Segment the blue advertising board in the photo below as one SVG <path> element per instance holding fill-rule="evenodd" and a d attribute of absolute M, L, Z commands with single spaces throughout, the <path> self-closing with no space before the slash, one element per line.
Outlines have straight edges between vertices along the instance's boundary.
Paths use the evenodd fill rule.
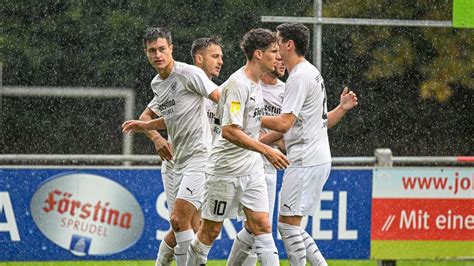
<path fill-rule="evenodd" d="M 98 168 L 61 169 L 57 168 L 0 168 L 0 261 L 117 260 L 154 260 L 160 242 L 169 229 L 168 214 L 161 176 L 159 168 L 125 168 Z M 370 223 L 372 184 L 372 169 L 333 169 L 328 181 L 324 188 L 319 209 L 312 218 L 302 220 L 307 230 L 315 239 L 327 259 L 368 259 L 370 255 Z M 227 259 L 234 239 L 242 224 L 236 221 L 225 221 L 220 238 L 216 241 L 208 259 Z M 286 258 L 283 245 L 274 227 L 274 234 L 281 257 Z M 277 189 L 281 186 L 282 172 L 278 172 Z M 277 219 L 275 210 L 274 225 Z"/>

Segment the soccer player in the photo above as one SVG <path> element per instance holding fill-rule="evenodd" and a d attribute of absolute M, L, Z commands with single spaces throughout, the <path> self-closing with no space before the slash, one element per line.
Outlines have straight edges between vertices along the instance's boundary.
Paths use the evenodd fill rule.
<path fill-rule="evenodd" d="M 123 132 L 143 132 L 149 130 L 166 129 L 170 137 L 173 156 L 173 183 L 172 192 L 176 197 L 171 213 L 170 222 L 173 229 L 176 241 L 175 252 L 177 265 L 185 265 L 187 249 L 194 236 L 191 223 L 193 217 L 200 208 L 205 178 L 204 171 L 211 139 L 211 134 L 205 110 L 205 97 L 217 102 L 220 96 L 217 86 L 206 76 L 203 70 L 198 67 L 175 61 L 172 56 L 173 47 L 170 32 L 163 28 L 151 28 L 146 33 L 144 37 L 145 52 L 151 65 L 156 69 L 158 73 L 151 83 L 152 88 L 155 96 L 147 108 L 162 118 L 147 121 L 131 120 L 123 123 Z"/>
<path fill-rule="evenodd" d="M 307 215 L 312 215 L 318 205 L 323 187 L 329 175 L 331 167 L 331 157 L 327 132 L 327 128 L 335 125 L 345 114 L 349 110 L 357 105 L 357 96 L 345 88 L 341 96 L 341 103 L 331 112 L 327 112 L 326 97 L 326 92 L 322 76 L 318 70 L 304 58 L 308 47 L 310 34 L 308 29 L 303 25 L 298 23 L 285 23 L 276 27 L 280 53 L 289 73 L 285 88 L 285 92 L 281 114 L 277 116 L 263 116 L 261 126 L 284 133 L 284 140 L 290 164 L 284 175 L 280 195 L 279 218 L 278 227 L 291 265 L 305 265 L 307 260 L 313 265 L 328 265 L 311 236 L 300 228 L 302 218 Z"/>
<path fill-rule="evenodd" d="M 276 36 L 270 31 L 262 29 L 252 29 L 244 35 L 241 46 L 247 57 L 247 62 L 245 66 L 234 73 L 222 86 L 222 96 L 219 103 L 215 119 L 217 123 L 214 129 L 215 134 L 211 153 L 206 166 L 206 182 L 205 195 L 202 211 L 202 222 L 197 234 L 188 250 L 188 258 L 187 265 L 201 265 L 207 263 L 207 256 L 214 241 L 220 233 L 224 219 L 237 217 L 245 213 L 247 234 L 251 245 L 255 242 L 257 249 L 257 253 L 262 265 L 279 265 L 278 253 L 271 234 L 271 226 L 268 216 L 268 202 L 263 165 L 260 153 L 264 155 L 278 169 L 286 168 L 288 162 L 283 154 L 258 141 L 261 117 L 263 113 L 263 100 L 259 81 L 262 75 L 266 72 L 274 70 L 275 62 L 279 57 Z M 243 262 L 235 260 L 238 256 L 230 256 L 228 265 L 239 265 Z"/>
<path fill-rule="evenodd" d="M 280 80 L 279 78 L 283 77 L 286 69 L 282 59 L 278 60 L 274 71 L 265 73 L 261 80 L 262 91 L 264 102 L 264 116 L 276 116 L 280 114 L 283 101 L 285 87 L 285 83 Z M 270 222 L 272 222 L 275 201 L 276 187 L 277 169 L 265 158 L 263 158 L 264 164 L 264 170 L 266 178 L 266 182 L 268 191 L 269 205 L 269 214 Z M 285 150 L 283 138 L 282 134 L 278 132 L 272 132 L 262 127 L 260 134 L 260 141 L 270 145 L 274 148 L 277 148 L 283 151 Z M 273 138 L 270 134 L 276 134 Z"/>
<path fill-rule="evenodd" d="M 202 69 L 210 79 L 214 78 L 219 76 L 223 63 L 223 55 L 221 41 L 219 37 L 215 36 L 200 38 L 195 40 L 192 45 L 191 50 L 191 54 L 193 59 L 194 65 Z"/>
<path fill-rule="evenodd" d="M 194 63 L 194 65 L 202 69 L 210 80 L 214 77 L 218 77 L 223 63 L 223 54 L 219 37 L 213 36 L 209 38 L 200 38 L 195 40 L 192 45 L 191 53 Z M 161 242 L 155 266 L 166 266 L 171 265 L 175 255 L 174 248 L 176 246 L 176 242 L 173 231 L 171 229 L 165 236 L 164 240 Z M 216 104 L 210 100 L 206 100 L 206 112 L 211 126 L 214 121 L 214 117 L 216 108 Z M 162 165 L 162 174 L 165 186 L 165 191 L 172 190 L 170 189 L 166 189 L 172 186 L 172 169 L 169 169 L 169 163 L 167 163 L 168 168 L 164 174 Z M 194 232 L 198 231 L 200 220 L 200 213 L 196 212 L 192 219 L 192 227 Z M 170 206 L 174 205 L 174 200 L 176 195 L 166 192 L 168 204 Z"/>
<path fill-rule="evenodd" d="M 285 85 L 279 78 L 283 77 L 286 69 L 284 64 L 281 59 L 276 61 L 275 70 L 264 74 L 261 79 L 262 94 L 264 102 L 264 115 L 276 116 L 280 114 L 283 100 Z M 276 195 L 277 174 L 277 170 L 263 155 L 262 157 L 264 164 L 265 182 L 266 180 L 269 208 L 269 218 L 271 225 L 273 220 L 273 213 Z M 264 143 L 267 144 L 276 149 L 285 150 L 282 133 L 268 130 L 263 127 L 260 132 L 259 140 Z M 254 246 L 249 254 L 249 255 L 242 264 L 244 266 L 252 266 L 256 265 L 257 257 Z M 241 241 L 245 236 L 240 236 L 234 241 Z M 246 232 L 239 232 L 239 234 L 246 234 Z"/>
<path fill-rule="evenodd" d="M 216 36 L 212 36 L 208 38 L 201 38 L 197 39 L 193 42 L 191 50 L 191 54 L 193 59 L 194 65 L 202 69 L 210 79 L 214 78 L 219 76 L 221 68 L 223 64 L 223 56 L 222 47 L 220 39 Z M 209 121 L 210 126 L 212 127 L 214 123 L 214 118 L 217 106 L 217 104 L 211 101 L 206 101 L 206 110 Z"/>

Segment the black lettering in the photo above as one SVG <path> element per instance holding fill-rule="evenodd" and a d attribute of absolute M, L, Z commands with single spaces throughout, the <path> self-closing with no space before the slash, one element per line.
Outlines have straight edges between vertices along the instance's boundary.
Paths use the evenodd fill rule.
<path fill-rule="evenodd" d="M 214 204 L 213 214 L 218 215 L 224 215 L 227 203 L 224 201 L 220 201 L 216 200 L 215 199 Z"/>

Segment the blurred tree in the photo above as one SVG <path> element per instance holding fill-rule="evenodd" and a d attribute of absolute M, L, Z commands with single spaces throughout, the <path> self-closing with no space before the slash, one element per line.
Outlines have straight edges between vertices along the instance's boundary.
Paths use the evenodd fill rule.
<path fill-rule="evenodd" d="M 474 94 L 473 73 L 473 49 L 474 31 L 465 29 L 404 27 L 356 26 L 324 25 L 323 30 L 323 72 L 329 88 L 339 88 L 342 84 L 349 84 L 359 95 L 360 105 L 339 125 L 330 131 L 331 145 L 334 156 L 351 155 L 367 155 L 377 148 L 384 147 L 391 148 L 395 155 L 447 155 L 472 154 L 474 143 L 471 134 L 474 130 L 472 98 Z M 452 3 L 448 1 L 394 1 L 372 0 L 368 1 L 352 0 L 330 0 L 323 5 L 323 17 L 428 20 L 450 20 Z M 328 99 L 337 99 L 339 90 L 328 91 Z"/>
<path fill-rule="evenodd" d="M 259 22 L 262 15 L 294 16 L 313 16 L 313 1 L 301 0 L 290 1 L 282 0 L 180 0 L 172 1 L 156 0 L 62 1 L 4 0 L 0 6 L 0 59 L 3 64 L 2 84 L 20 86 L 54 86 L 123 87 L 136 89 L 136 117 L 151 99 L 150 81 L 156 74 L 155 70 L 149 65 L 143 51 L 142 35 L 148 26 L 164 26 L 172 30 L 175 60 L 191 63 L 190 49 L 193 39 L 213 35 L 221 35 L 224 47 L 224 65 L 219 78 L 215 80 L 218 85 L 246 61 L 239 45 L 242 35 L 254 26 L 275 29 L 277 24 Z M 359 94 L 360 106 L 353 111 L 336 127 L 330 131 L 331 147 L 334 156 L 346 156 L 371 155 L 376 147 L 390 147 L 396 155 L 448 155 L 471 154 L 474 149 L 473 139 L 466 132 L 474 132 L 473 111 L 473 31 L 436 28 L 414 28 L 324 25 L 323 30 L 323 62 L 322 70 L 328 90 L 328 103 L 330 108 L 336 106 L 343 83 L 349 85 Z M 120 153 L 122 136 L 120 130 L 122 102 L 114 100 L 22 99 L 12 97 L 3 99 L 0 120 L 0 153 Z M 324 0 L 323 17 L 335 17 L 450 20 L 452 1 Z M 136 135 L 134 147 L 135 153 L 155 153 L 149 141 L 141 135 Z"/>
<path fill-rule="evenodd" d="M 269 1 L 254 1 L 232 0 L 227 1 L 205 0 L 150 1 L 146 0 L 133 1 L 121 0 L 99 1 L 59 1 L 5 0 L 1 4 L 0 60 L 3 64 L 3 84 L 19 86 L 48 86 L 121 87 L 136 89 L 136 117 L 153 97 L 149 85 L 156 72 L 148 63 L 143 50 L 142 36 L 147 27 L 163 26 L 171 29 L 175 48 L 174 55 L 176 60 L 192 63 L 190 52 L 192 41 L 196 38 L 213 35 L 221 35 L 224 44 L 225 64 L 217 83 L 219 84 L 246 61 L 238 45 L 242 36 L 249 28 L 266 26 L 259 21 L 262 14 L 304 15 L 310 2 L 300 0 L 289 3 L 283 0 Z M 67 99 L 29 99 L 7 98 L 2 103 L 2 130 L 0 138 L 0 153 L 121 153 L 121 134 L 119 128 L 123 103 L 114 101 L 71 101 Z M 154 153 L 145 136 L 137 135 L 134 150 L 138 153 Z M 109 130 L 97 130 L 99 126 Z"/>
<path fill-rule="evenodd" d="M 422 81 L 419 83 L 420 95 L 423 99 L 433 98 L 440 102 L 445 102 L 452 96 L 454 87 L 461 86 L 472 89 L 474 88 L 474 30 L 459 30 L 448 28 L 419 27 L 415 28 L 387 27 L 355 27 L 350 35 L 353 47 L 353 52 L 358 60 L 369 62 L 362 71 L 365 77 L 372 81 L 383 80 L 402 77 L 408 73 L 418 72 Z M 331 0 L 323 8 L 324 16 L 331 17 L 343 17 L 387 19 L 428 20 L 451 20 L 452 8 L 452 1 L 439 1 L 435 0 L 425 1 L 417 1 L 355 0 L 351 1 L 343 0 Z"/>

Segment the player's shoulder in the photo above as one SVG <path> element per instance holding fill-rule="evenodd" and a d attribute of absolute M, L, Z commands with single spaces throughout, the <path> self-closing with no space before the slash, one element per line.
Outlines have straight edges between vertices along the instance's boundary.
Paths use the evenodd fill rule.
<path fill-rule="evenodd" d="M 287 81 L 287 83 L 290 83 L 296 81 L 313 81 L 316 77 L 320 77 L 321 75 L 318 69 L 313 65 L 307 61 L 306 60 L 295 66 L 295 67 L 291 72 Z"/>
<path fill-rule="evenodd" d="M 152 79 L 151 84 L 152 86 L 156 85 L 162 82 L 163 81 L 160 75 L 158 74 Z"/>
<path fill-rule="evenodd" d="M 196 66 L 192 65 L 182 62 L 176 62 L 175 69 L 176 72 L 182 75 L 196 75 L 204 73 L 204 71 L 200 68 Z"/>
<path fill-rule="evenodd" d="M 284 82 L 279 79 L 278 78 L 277 83 L 275 86 L 280 90 L 284 90 L 285 88 L 285 82 Z"/>
<path fill-rule="evenodd" d="M 245 76 L 245 74 L 243 70 L 243 67 L 235 72 L 220 86 L 222 90 L 244 89 L 248 89 L 246 88 L 249 87 L 250 83 L 249 79 Z"/>

